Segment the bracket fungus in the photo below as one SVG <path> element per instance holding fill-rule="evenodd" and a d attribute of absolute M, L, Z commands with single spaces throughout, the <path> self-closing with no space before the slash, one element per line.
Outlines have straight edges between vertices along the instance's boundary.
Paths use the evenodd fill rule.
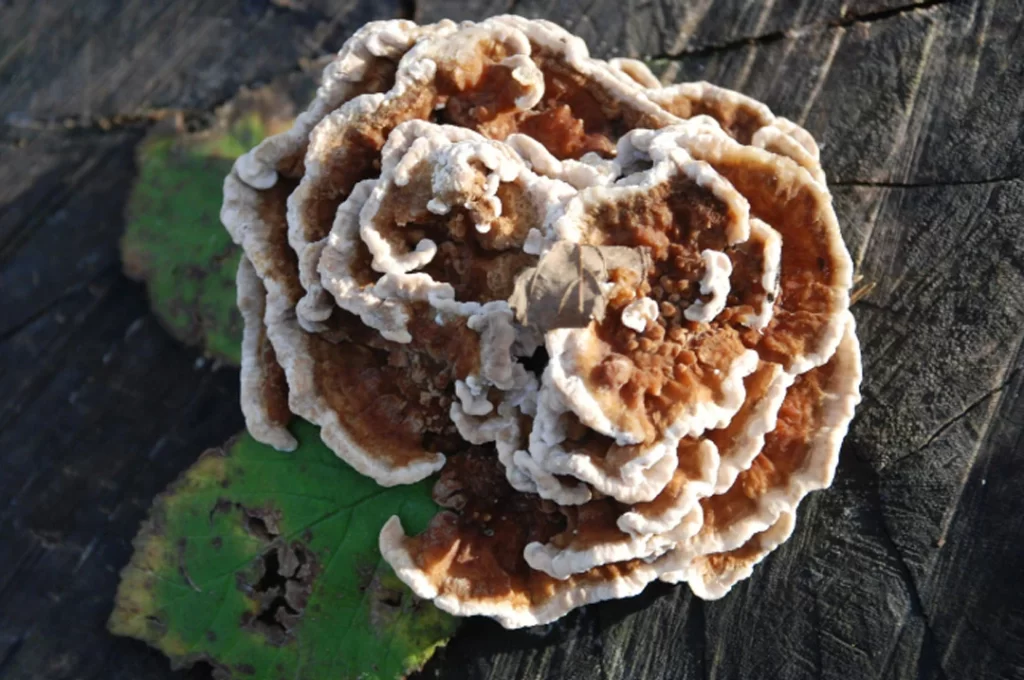
<path fill-rule="evenodd" d="M 222 222 L 245 253 L 237 280 L 243 321 L 242 409 L 253 437 L 286 451 L 295 445 L 285 426 L 292 414 L 319 425 L 322 439 L 340 458 L 386 487 L 439 475 L 433 495 L 443 509 L 424 533 L 410 538 L 394 517 L 380 532 L 380 552 L 416 594 L 455 614 L 491 616 L 510 628 L 547 622 L 590 602 L 634 595 L 652 581 L 687 582 L 700 598 L 719 598 L 793 532 L 797 506 L 808 492 L 830 485 L 839 449 L 859 397 L 860 353 L 849 308 L 853 266 L 840 234 L 815 142 L 808 132 L 746 96 L 702 82 L 662 87 L 641 61 L 593 59 L 580 39 L 550 23 L 503 15 L 485 21 L 419 26 L 404 20 L 371 23 L 352 36 L 326 70 L 318 96 L 290 130 L 267 140 L 238 160 L 225 182 Z"/>

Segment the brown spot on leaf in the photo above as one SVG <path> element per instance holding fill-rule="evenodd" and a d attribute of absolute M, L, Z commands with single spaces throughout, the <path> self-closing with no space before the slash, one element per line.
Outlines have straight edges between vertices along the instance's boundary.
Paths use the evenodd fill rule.
<path fill-rule="evenodd" d="M 167 624 L 157 616 L 150 615 L 145 617 L 147 624 L 152 628 L 157 631 L 157 637 L 161 637 L 166 634 L 167 628 Z"/>
<path fill-rule="evenodd" d="M 198 592 L 202 592 L 202 590 L 191 578 L 187 570 L 186 561 L 187 539 L 181 538 L 176 543 L 178 562 L 178 568 L 179 574 L 186 583 L 194 590 Z"/>
<path fill-rule="evenodd" d="M 246 531 L 252 535 L 267 542 L 273 542 L 280 534 L 280 512 L 270 508 L 247 508 L 241 505 L 243 513 Z"/>
<path fill-rule="evenodd" d="M 367 587 L 370 613 L 370 623 L 375 630 L 384 630 L 402 610 L 404 592 L 385 584 L 381 578 L 382 571 L 387 575 L 386 567 L 376 569 Z"/>
<path fill-rule="evenodd" d="M 228 513 L 233 509 L 234 505 L 232 502 L 225 498 L 218 498 L 214 505 L 209 512 L 209 522 L 212 524 L 214 520 L 214 516 L 218 513 Z"/>

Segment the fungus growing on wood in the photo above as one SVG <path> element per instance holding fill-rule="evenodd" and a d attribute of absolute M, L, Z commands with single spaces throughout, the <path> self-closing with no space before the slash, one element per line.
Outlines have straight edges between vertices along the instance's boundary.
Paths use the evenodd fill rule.
<path fill-rule="evenodd" d="M 498 16 L 476 24 L 379 22 L 357 32 L 325 72 L 324 87 L 293 129 L 267 141 L 239 160 L 225 183 L 223 222 L 246 254 L 239 272 L 239 304 L 246 322 L 243 405 L 252 436 L 284 449 L 292 445 L 284 425 L 291 413 L 320 425 L 323 440 L 338 456 L 382 485 L 410 483 L 439 472 L 434 498 L 444 509 L 424 533 L 408 538 L 395 518 L 380 533 L 381 553 L 418 595 L 455 614 L 492 616 L 510 628 L 546 622 L 589 602 L 637 594 L 650 580 L 687 581 L 701 598 L 719 597 L 792 532 L 797 505 L 808 491 L 827 486 L 859 393 L 860 357 L 849 309 L 852 263 L 840 236 L 813 137 L 752 99 L 700 82 L 662 88 L 640 61 L 592 59 L 580 39 L 546 22 Z"/>

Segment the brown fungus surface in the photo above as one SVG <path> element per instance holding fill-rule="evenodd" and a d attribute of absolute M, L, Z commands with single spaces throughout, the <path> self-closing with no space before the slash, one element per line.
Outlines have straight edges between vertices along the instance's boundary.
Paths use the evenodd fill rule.
<path fill-rule="evenodd" d="M 536 541 L 545 541 L 566 530 L 569 521 L 559 507 L 531 495 L 516 492 L 509 486 L 497 461 L 489 451 L 472 450 L 452 459 L 435 486 L 435 500 L 448 509 L 438 513 L 425 532 L 415 537 L 406 537 L 396 516 L 382 530 L 380 541 L 382 555 L 418 596 L 432 599 L 439 607 L 455 614 L 492 616 L 508 628 L 550 622 L 574 608 L 592 602 L 637 594 L 655 575 L 650 566 L 638 559 L 594 569 L 567 579 L 557 579 L 531 568 L 523 557 L 524 546 Z"/>
<path fill-rule="evenodd" d="M 747 545 L 759 533 L 768 532 L 781 521 L 791 523 L 787 517 L 809 492 L 830 486 L 841 444 L 860 398 L 859 385 L 861 378 L 860 354 L 852 315 L 847 315 L 843 338 L 836 352 L 828 362 L 797 377 L 781 404 L 775 428 L 764 437 L 763 447 L 748 468 L 740 472 L 729 488 L 701 502 L 704 518 L 701 530 L 662 559 L 665 580 L 690 582 L 704 597 L 719 597 L 728 590 L 735 567 L 713 557 L 717 555 L 729 554 Z"/>
<path fill-rule="evenodd" d="M 727 134 L 741 144 L 762 148 L 776 154 L 790 158 L 806 169 L 821 184 L 826 183 L 819 159 L 819 149 L 811 134 L 792 121 L 775 116 L 766 105 L 740 93 L 705 82 L 695 82 L 655 88 L 648 93 L 651 99 L 674 115 L 687 120 L 697 116 L 707 116 L 713 118 Z"/>
<path fill-rule="evenodd" d="M 652 580 L 687 581 L 699 597 L 718 598 L 791 533 L 797 505 L 807 492 L 829 485 L 842 439 L 858 398 L 860 356 L 848 311 L 852 266 L 835 220 L 815 142 L 806 131 L 745 96 L 703 82 L 662 87 L 641 61 L 593 59 L 580 39 L 549 23 L 507 16 L 474 23 L 373 22 L 354 34 L 327 68 L 317 97 L 292 127 L 241 157 L 225 181 L 222 222 L 245 253 L 238 275 L 238 302 L 245 321 L 241 404 L 253 437 L 286 450 L 296 445 L 286 426 L 293 414 L 319 425 L 322 439 L 338 456 L 382 485 L 412 483 L 439 472 L 434 498 L 443 508 L 423 534 L 407 538 L 395 517 L 381 530 L 381 553 L 417 594 L 458 615 L 489 615 L 510 628 L 547 622 L 592 601 L 635 595 Z"/>

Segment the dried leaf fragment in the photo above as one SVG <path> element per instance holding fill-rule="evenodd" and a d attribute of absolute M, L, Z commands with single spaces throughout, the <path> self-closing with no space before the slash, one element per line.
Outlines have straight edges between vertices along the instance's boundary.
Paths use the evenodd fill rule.
<path fill-rule="evenodd" d="M 651 258 L 646 249 L 621 246 L 598 246 L 560 241 L 541 257 L 536 266 L 522 271 L 516 279 L 513 293 L 509 300 L 517 322 L 536 329 L 542 333 L 559 328 L 583 328 L 593 321 L 603 320 L 610 290 L 608 285 L 614 273 L 632 272 L 638 278 L 645 276 L 651 266 Z"/>

